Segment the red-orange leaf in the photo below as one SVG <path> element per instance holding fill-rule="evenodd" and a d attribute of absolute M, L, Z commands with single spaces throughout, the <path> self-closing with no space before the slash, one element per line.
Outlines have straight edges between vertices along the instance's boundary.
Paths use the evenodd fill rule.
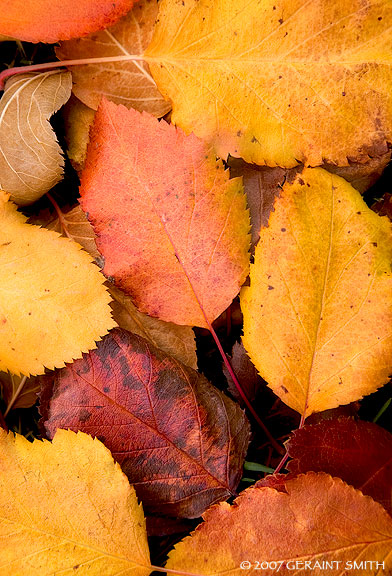
<path fill-rule="evenodd" d="M 83 36 L 111 25 L 131 8 L 135 0 L 4 0 L 1 4 L 0 23 L 0 34 L 30 42 L 43 42 L 54 43 L 58 41 Z"/>
<path fill-rule="evenodd" d="M 118 286 L 131 295 L 139 310 L 167 321 L 205 327 L 226 309 L 238 292 L 248 273 L 249 220 L 243 188 L 240 179 L 230 179 L 221 161 L 217 161 L 214 152 L 193 135 L 185 136 L 182 131 L 145 113 L 141 114 L 103 100 L 96 114 L 81 183 L 82 208 L 88 213 L 97 235 L 97 245 L 105 260 L 104 273 L 113 278 Z"/>
<path fill-rule="evenodd" d="M 249 437 L 249 426 L 242 410 L 236 404 L 215 388 L 202 376 L 155 348 L 142 338 L 117 328 L 100 342 L 96 350 L 49 377 L 41 395 L 41 411 L 48 435 L 52 438 L 57 428 L 80 430 L 98 437 L 112 452 L 135 488 L 146 509 L 161 514 L 190 517 L 197 517 L 212 503 L 228 498 L 234 491 L 240 479 Z"/>
<path fill-rule="evenodd" d="M 386 508 L 392 513 L 392 436 L 388 431 L 373 423 L 362 421 L 356 421 L 350 418 L 342 418 L 334 420 L 328 420 L 313 426 L 308 425 L 294 432 L 287 444 L 287 450 L 292 459 L 287 468 L 294 474 L 310 471 L 323 471 L 335 476 L 339 476 L 345 481 L 381 503 Z"/>

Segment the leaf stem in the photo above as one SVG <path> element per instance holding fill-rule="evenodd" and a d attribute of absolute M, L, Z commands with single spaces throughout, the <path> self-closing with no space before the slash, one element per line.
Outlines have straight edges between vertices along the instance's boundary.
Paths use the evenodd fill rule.
<path fill-rule="evenodd" d="M 62 229 L 64 233 L 68 238 L 73 239 L 71 235 L 69 233 L 66 226 L 63 214 L 59 206 L 50 193 L 45 194 L 49 200 L 52 204 L 57 214 Z"/>
<path fill-rule="evenodd" d="M 122 55 L 120 56 L 100 57 L 69 60 L 58 61 L 11 68 L 6 69 L 0 73 L 0 91 L 4 90 L 5 80 L 13 75 L 26 73 L 43 71 L 56 68 L 92 64 L 96 64 L 112 62 L 141 61 L 145 61 L 142 55 Z"/>
<path fill-rule="evenodd" d="M 230 375 L 240 395 L 248 409 L 256 421 L 262 429 L 269 440 L 271 444 L 279 454 L 283 454 L 283 449 L 276 441 L 271 434 L 268 429 L 259 417 L 243 390 L 239 382 L 228 358 L 227 354 L 226 354 L 214 329 L 209 321 L 205 315 L 206 322 L 208 326 L 210 332 L 215 342 L 223 360 Z"/>
<path fill-rule="evenodd" d="M 6 417 L 15 403 L 23 388 L 26 382 L 28 376 L 24 376 L 21 380 L 19 385 L 16 391 L 10 401 L 8 405 L 4 414 L 4 418 Z M 11 377 L 12 379 L 12 374 Z"/>

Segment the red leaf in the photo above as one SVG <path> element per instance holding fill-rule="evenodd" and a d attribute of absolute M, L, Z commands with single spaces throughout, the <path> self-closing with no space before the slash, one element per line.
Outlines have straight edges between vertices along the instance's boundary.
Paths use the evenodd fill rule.
<path fill-rule="evenodd" d="M 305 426 L 301 429 L 294 431 L 286 445 L 289 456 L 294 459 L 288 463 L 287 467 L 291 473 L 297 474 L 309 471 L 323 471 L 339 477 L 379 502 L 392 513 L 391 497 L 392 475 L 392 435 L 384 429 L 375 424 L 363 421 L 358 421 L 348 418 L 342 418 L 337 420 L 328 420 L 313 426 Z"/>
<path fill-rule="evenodd" d="M 57 427 L 83 431 L 99 438 L 112 452 L 135 488 L 146 509 L 161 514 L 185 517 L 197 517 L 212 503 L 226 499 L 233 494 L 239 482 L 249 438 L 249 425 L 243 412 L 236 404 L 215 388 L 202 376 L 155 348 L 142 338 L 117 328 L 97 345 L 97 349 L 55 374 L 43 388 L 41 411 L 48 436 L 52 438 Z"/>

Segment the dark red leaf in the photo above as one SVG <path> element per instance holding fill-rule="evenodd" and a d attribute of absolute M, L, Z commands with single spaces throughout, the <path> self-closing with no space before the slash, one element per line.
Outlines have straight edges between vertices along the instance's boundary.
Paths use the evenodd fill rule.
<path fill-rule="evenodd" d="M 375 424 L 363 421 L 359 421 L 349 418 L 341 418 L 337 420 L 328 420 L 313 426 L 305 426 L 301 429 L 295 431 L 286 445 L 291 460 L 287 467 L 291 473 L 297 474 L 309 471 L 323 471 L 339 477 L 379 502 L 390 512 L 392 512 L 391 499 L 392 475 L 392 435 L 384 429 Z"/>
<path fill-rule="evenodd" d="M 41 412 L 48 437 L 52 438 L 57 428 L 68 428 L 83 431 L 99 438 L 112 452 L 135 488 L 144 508 L 151 512 L 182 517 L 197 517 L 212 503 L 226 499 L 233 494 L 239 482 L 249 438 L 249 425 L 241 408 L 213 386 L 201 375 L 158 350 L 142 338 L 117 328 L 97 344 L 97 348 L 65 368 L 56 372 L 50 383 L 45 382 L 41 396 Z"/>

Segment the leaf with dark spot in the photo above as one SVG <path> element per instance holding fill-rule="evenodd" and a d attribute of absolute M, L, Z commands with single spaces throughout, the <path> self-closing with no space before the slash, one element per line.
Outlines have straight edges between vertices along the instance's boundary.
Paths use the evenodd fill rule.
<path fill-rule="evenodd" d="M 143 338 L 117 328 L 98 344 L 97 349 L 65 368 L 56 372 L 52 378 L 45 376 L 41 397 L 42 422 L 50 439 L 58 427 L 82 431 L 104 439 L 105 443 L 128 476 L 144 506 L 150 512 L 181 517 L 198 517 L 210 504 L 226 499 L 234 493 L 241 477 L 243 463 L 249 439 L 249 425 L 241 408 L 210 384 L 203 376 L 155 348 Z"/>

